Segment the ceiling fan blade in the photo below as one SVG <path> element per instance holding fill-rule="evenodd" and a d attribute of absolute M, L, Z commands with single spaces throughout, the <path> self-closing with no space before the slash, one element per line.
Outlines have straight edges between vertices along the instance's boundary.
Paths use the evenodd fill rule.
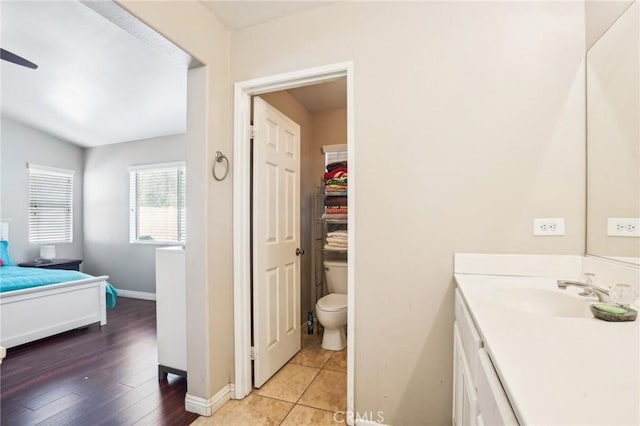
<path fill-rule="evenodd" d="M 19 65 L 29 68 L 33 69 L 37 69 L 38 65 L 23 58 L 15 54 L 4 49 L 0 49 L 0 59 Z"/>

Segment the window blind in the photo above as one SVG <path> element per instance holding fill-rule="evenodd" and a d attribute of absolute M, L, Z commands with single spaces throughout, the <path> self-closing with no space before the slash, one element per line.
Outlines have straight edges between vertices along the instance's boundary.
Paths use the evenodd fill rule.
<path fill-rule="evenodd" d="M 186 183 L 186 171 L 184 166 L 164 166 L 159 164 L 157 168 L 145 167 L 138 170 L 130 170 L 130 203 L 131 207 L 130 226 L 130 242 L 184 242 L 186 238 L 186 205 L 185 201 Z"/>
<path fill-rule="evenodd" d="M 34 243 L 72 243 L 73 229 L 73 171 L 29 164 L 29 242 Z"/>

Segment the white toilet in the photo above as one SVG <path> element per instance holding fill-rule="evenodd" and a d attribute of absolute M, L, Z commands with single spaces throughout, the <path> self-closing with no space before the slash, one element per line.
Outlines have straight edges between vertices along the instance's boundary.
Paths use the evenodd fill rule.
<path fill-rule="evenodd" d="M 318 300 L 316 307 L 317 320 L 324 326 L 324 334 L 322 342 L 322 348 L 329 350 L 339 351 L 345 348 L 346 344 L 347 304 L 347 263 L 344 261 L 336 261 L 326 260 L 323 262 L 329 294 Z"/>

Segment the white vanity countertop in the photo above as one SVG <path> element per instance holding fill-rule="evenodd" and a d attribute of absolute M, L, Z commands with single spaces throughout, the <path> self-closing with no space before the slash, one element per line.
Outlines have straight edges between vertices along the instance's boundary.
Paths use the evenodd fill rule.
<path fill-rule="evenodd" d="M 455 278 L 476 324 L 520 423 L 524 425 L 640 425 L 640 322 L 609 323 L 592 318 L 566 318 L 526 312 L 506 307 L 491 300 L 491 293 L 499 289 L 522 287 L 558 291 L 555 279 L 546 278 L 464 274 L 455 274 Z M 565 291 L 576 294 L 580 289 L 570 288 Z M 575 279 L 578 277 L 557 277 L 561 279 Z"/>

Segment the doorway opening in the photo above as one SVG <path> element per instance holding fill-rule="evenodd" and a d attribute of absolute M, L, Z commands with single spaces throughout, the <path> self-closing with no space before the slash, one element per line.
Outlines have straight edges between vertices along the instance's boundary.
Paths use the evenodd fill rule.
<path fill-rule="evenodd" d="M 289 95 L 295 94 L 295 89 L 341 81 L 346 82 L 346 156 L 351 174 L 349 178 L 349 195 L 345 218 L 349 223 L 349 233 L 344 235 L 345 243 L 350 249 L 345 256 L 348 270 L 347 289 L 346 409 L 353 412 L 354 388 L 354 281 L 355 252 L 353 248 L 355 239 L 354 224 L 354 203 L 355 183 L 353 177 L 355 163 L 353 117 L 353 74 L 351 62 L 326 66 L 236 83 L 234 109 L 234 219 L 234 321 L 235 343 L 235 370 L 234 399 L 242 399 L 253 390 L 251 351 L 252 353 L 252 260 L 252 226 L 251 123 L 253 98 L 259 95 L 273 101 L 278 96 L 275 92 L 289 91 Z M 318 300 L 326 291 L 326 287 L 319 287 L 312 297 L 312 273 L 303 280 L 308 305 L 303 299 L 303 308 L 295 314 L 299 337 L 301 330 L 306 336 L 305 341 L 311 337 L 320 339 L 318 334 L 308 335 L 306 327 L 302 330 L 302 323 L 306 318 L 305 311 L 316 313 L 311 301 Z M 316 210 L 312 207 L 306 219 L 309 229 Z M 318 158 L 322 163 L 321 171 L 326 172 L 323 156 L 318 151 Z M 307 202 L 307 210 L 316 201 L 316 195 L 311 195 L 312 203 Z M 296 247 L 311 257 L 315 251 L 309 252 L 302 247 Z M 313 176 L 313 168 L 308 166 L 304 173 Z M 315 174 L 316 181 L 319 185 L 322 174 Z M 311 240 L 313 233 L 308 233 L 305 239 Z M 321 145 L 333 145 L 330 141 Z M 307 241 L 308 247 L 315 241 Z M 255 355 L 261 356 L 259 349 Z M 334 356 L 330 352 L 327 359 Z M 317 320 L 313 324 L 319 326 Z"/>

